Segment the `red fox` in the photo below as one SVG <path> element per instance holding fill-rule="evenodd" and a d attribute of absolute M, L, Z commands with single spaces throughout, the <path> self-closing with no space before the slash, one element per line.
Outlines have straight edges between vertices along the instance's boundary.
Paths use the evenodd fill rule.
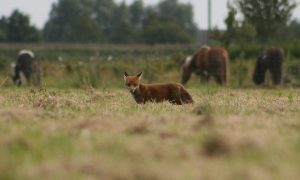
<path fill-rule="evenodd" d="M 149 101 L 152 102 L 157 102 L 168 101 L 173 104 L 179 105 L 193 103 L 193 100 L 191 96 L 188 92 L 183 85 L 177 83 L 161 84 L 141 84 L 140 82 L 142 74 L 142 72 L 135 76 L 129 76 L 125 71 L 124 78 L 125 84 L 126 86 L 129 90 L 135 100 L 138 104 L 143 104 Z"/>

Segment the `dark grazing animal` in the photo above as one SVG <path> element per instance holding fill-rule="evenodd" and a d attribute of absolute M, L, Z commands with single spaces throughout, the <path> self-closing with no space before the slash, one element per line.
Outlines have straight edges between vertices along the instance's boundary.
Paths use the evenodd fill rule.
<path fill-rule="evenodd" d="M 181 80 L 182 85 L 187 83 L 187 82 L 190 78 L 192 73 L 194 73 L 200 76 L 203 81 L 207 82 L 209 81 L 211 76 L 215 79 L 217 83 L 221 85 L 225 85 L 228 82 L 229 78 L 229 64 L 228 53 L 226 49 L 222 48 L 211 48 L 205 45 L 196 51 L 196 52 L 192 57 L 188 57 L 185 61 L 181 68 L 182 75 Z"/>
<path fill-rule="evenodd" d="M 273 47 L 269 47 L 271 48 L 264 48 L 261 53 L 257 59 L 255 68 L 253 76 L 253 81 L 258 85 L 263 84 L 265 81 L 265 75 L 268 69 L 271 75 L 272 82 L 274 85 L 278 85 L 282 83 L 283 75 L 283 65 L 285 57 L 284 56 L 284 50 L 281 48 Z"/>
<path fill-rule="evenodd" d="M 22 81 L 21 74 L 23 74 L 28 84 L 31 84 L 32 74 L 35 73 L 34 82 L 35 85 L 38 85 L 40 80 L 39 67 L 39 62 L 35 57 L 34 53 L 32 51 L 26 50 L 21 50 L 18 54 L 18 55 L 15 67 L 14 68 L 14 76 L 12 77 L 14 84 L 20 86 L 23 82 Z"/>
<path fill-rule="evenodd" d="M 151 102 L 158 102 L 167 101 L 173 104 L 179 105 L 193 103 L 193 100 L 191 96 L 185 88 L 185 87 L 180 84 L 176 83 L 160 84 L 141 84 L 140 82 L 142 74 L 142 73 L 137 74 L 139 75 L 133 76 L 129 76 L 125 71 L 124 78 L 125 84 L 134 98 L 137 103 L 139 104 L 143 104 L 150 101 Z"/>

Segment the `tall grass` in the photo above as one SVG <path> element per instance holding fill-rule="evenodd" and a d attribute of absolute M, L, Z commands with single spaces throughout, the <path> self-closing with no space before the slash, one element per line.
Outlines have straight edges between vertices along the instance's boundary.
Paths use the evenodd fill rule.
<path fill-rule="evenodd" d="M 125 70 L 130 74 L 138 73 L 144 71 L 143 82 L 147 83 L 156 82 L 180 82 L 180 65 L 185 56 L 191 55 L 193 52 L 190 46 L 184 49 L 177 48 L 165 49 L 148 48 L 140 49 L 118 49 L 114 50 L 113 48 L 104 50 L 83 48 L 77 49 L 36 49 L 37 56 L 41 59 L 42 65 L 42 85 L 52 87 L 73 87 L 80 88 L 89 86 L 102 88 L 113 87 L 117 88 L 123 86 L 122 77 Z M 230 69 L 231 73 L 229 87 L 245 87 L 253 86 L 252 79 L 252 74 L 254 70 L 255 59 L 246 59 L 247 56 L 245 55 L 230 60 Z M 17 49 L 1 49 L 2 54 L 0 57 L 0 80 L 12 74 L 11 64 L 15 61 Z M 285 64 L 284 68 L 291 81 L 291 85 L 299 85 L 300 79 L 300 69 L 299 60 L 288 55 Z M 200 82 L 200 78 L 194 75 L 188 85 L 190 87 L 194 87 L 201 86 Z M 213 81 L 209 84 L 215 84 Z"/>

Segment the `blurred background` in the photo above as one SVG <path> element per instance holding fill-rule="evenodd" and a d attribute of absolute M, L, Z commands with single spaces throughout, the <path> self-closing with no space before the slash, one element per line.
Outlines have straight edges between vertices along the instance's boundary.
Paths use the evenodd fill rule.
<path fill-rule="evenodd" d="M 268 1 L 252 0 L 134 0 L 39 0 L 28 0 L 24 1 L 12 0 L 8 1 L 0 0 L 0 82 L 13 73 L 11 67 L 16 60 L 19 49 L 31 49 L 41 61 L 42 85 L 54 87 L 123 87 L 122 76 L 125 70 L 133 73 L 144 71 L 145 82 L 158 82 L 173 81 L 180 82 L 180 65 L 185 57 L 192 54 L 203 44 L 226 47 L 230 53 L 231 76 L 230 87 L 252 86 L 252 75 L 256 59 L 263 47 L 270 46 L 279 46 L 285 50 L 286 60 L 284 69 L 290 80 L 290 85 L 298 87 L 300 78 L 300 8 L 297 6 L 299 2 L 291 0 L 272 0 Z M 194 77 L 188 86 L 197 86 L 201 85 L 198 77 Z M 10 87 L 13 83 L 8 81 L 5 85 Z"/>

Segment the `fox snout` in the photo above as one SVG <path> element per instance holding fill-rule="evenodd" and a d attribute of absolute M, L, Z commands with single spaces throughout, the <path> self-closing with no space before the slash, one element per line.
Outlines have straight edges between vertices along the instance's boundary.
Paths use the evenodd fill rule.
<path fill-rule="evenodd" d="M 128 88 L 131 93 L 135 93 L 138 87 L 136 86 L 129 86 Z"/>

